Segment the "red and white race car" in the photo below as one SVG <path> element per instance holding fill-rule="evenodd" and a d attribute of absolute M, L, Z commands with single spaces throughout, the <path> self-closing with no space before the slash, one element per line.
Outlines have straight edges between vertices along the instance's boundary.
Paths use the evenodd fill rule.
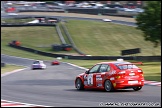
<path fill-rule="evenodd" d="M 60 62 L 57 60 L 55 60 L 51 62 L 51 65 L 60 65 Z"/>
<path fill-rule="evenodd" d="M 83 73 L 76 76 L 75 82 L 75 86 L 77 89 L 78 90 L 82 90 L 88 88 L 100 89 L 104 89 L 106 91 L 112 91 L 116 89 L 121 89 L 132 88 L 136 91 L 140 90 L 144 84 L 144 78 L 142 69 L 136 66 L 136 64 L 142 64 L 142 62 L 134 63 L 127 62 L 122 59 L 118 59 L 117 61 L 109 62 L 103 62 L 95 64 L 92 68 Z"/>

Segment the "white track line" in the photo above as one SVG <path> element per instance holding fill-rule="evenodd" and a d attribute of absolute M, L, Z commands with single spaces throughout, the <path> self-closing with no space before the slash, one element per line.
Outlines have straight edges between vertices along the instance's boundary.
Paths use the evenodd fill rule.
<path fill-rule="evenodd" d="M 11 101 L 5 100 L 1 100 L 1 107 L 53 107 L 51 106 L 47 106 L 41 105 L 31 104 L 18 102 Z"/>

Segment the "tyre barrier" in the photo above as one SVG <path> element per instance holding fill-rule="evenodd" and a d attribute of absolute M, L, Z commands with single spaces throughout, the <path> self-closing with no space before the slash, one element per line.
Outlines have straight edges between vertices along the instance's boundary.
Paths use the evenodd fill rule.
<path fill-rule="evenodd" d="M 1 67 L 5 67 L 5 63 L 1 63 Z"/>
<path fill-rule="evenodd" d="M 14 40 L 8 44 L 11 45 L 20 46 L 21 44 L 19 41 L 15 40 Z"/>
<path fill-rule="evenodd" d="M 68 44 L 64 44 L 58 45 L 59 44 L 54 44 L 53 46 L 52 44 L 52 49 L 55 51 L 70 51 L 72 48 L 72 46 Z"/>

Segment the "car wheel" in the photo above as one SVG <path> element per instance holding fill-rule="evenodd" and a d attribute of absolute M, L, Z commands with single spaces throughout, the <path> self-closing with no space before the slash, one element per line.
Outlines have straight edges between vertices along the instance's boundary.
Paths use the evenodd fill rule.
<path fill-rule="evenodd" d="M 80 78 L 77 78 L 76 82 L 76 86 L 77 90 L 83 90 L 84 88 L 84 86 Z"/>
<path fill-rule="evenodd" d="M 109 92 L 114 90 L 114 89 L 110 80 L 106 80 L 104 84 L 105 91 Z"/>
<path fill-rule="evenodd" d="M 140 87 L 133 87 L 134 92 L 135 91 L 137 91 L 143 88 L 139 86 Z"/>

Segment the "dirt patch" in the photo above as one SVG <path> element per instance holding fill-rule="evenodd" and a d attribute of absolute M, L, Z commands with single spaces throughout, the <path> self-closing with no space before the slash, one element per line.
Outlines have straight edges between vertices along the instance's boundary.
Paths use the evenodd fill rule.
<path fill-rule="evenodd" d="M 84 14 L 70 13 L 66 13 L 52 12 L 22 12 L 17 14 L 22 15 L 36 15 L 51 16 L 61 16 L 76 17 L 89 18 L 104 19 L 118 20 L 131 22 L 135 22 L 137 21 L 133 18 L 119 17 L 114 16 L 102 15 L 92 15 Z"/>

